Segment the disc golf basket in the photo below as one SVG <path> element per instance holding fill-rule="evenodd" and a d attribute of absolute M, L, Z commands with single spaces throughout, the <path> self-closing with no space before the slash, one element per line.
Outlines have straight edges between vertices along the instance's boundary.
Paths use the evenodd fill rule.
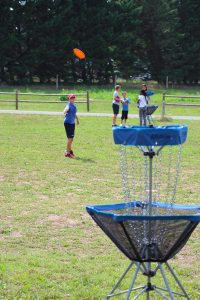
<path fill-rule="evenodd" d="M 146 117 L 149 125 L 153 125 L 154 124 L 153 121 L 152 114 L 155 112 L 158 107 L 157 105 L 147 105 L 147 113 Z"/>
<path fill-rule="evenodd" d="M 87 211 L 98 225 L 113 242 L 131 261 L 128 267 L 119 279 L 106 299 L 119 295 L 125 295 L 126 300 L 130 299 L 131 294 L 136 299 L 143 295 L 146 299 L 150 299 L 151 292 L 154 292 L 155 299 L 175 299 L 176 296 L 181 296 L 187 299 L 190 299 L 179 279 L 167 261 L 178 253 L 186 243 L 193 231 L 200 221 L 200 207 L 188 205 L 178 205 L 174 203 L 175 198 L 180 162 L 182 144 L 186 141 L 187 133 L 187 126 L 165 126 L 149 127 L 131 126 L 126 128 L 122 127 L 117 127 L 113 128 L 114 143 L 120 145 L 120 161 L 124 202 L 116 204 L 88 206 Z M 131 283 L 127 289 L 118 292 L 121 283 L 127 274 L 132 274 Z M 171 289 L 165 270 L 169 271 L 176 284 L 177 292 Z M 145 283 L 139 286 L 135 286 L 138 279 L 138 274 L 143 274 L 145 279 Z M 160 276 L 162 285 L 158 286 L 152 283 L 154 275 Z M 134 273 L 132 273 L 132 267 L 136 267 Z"/>

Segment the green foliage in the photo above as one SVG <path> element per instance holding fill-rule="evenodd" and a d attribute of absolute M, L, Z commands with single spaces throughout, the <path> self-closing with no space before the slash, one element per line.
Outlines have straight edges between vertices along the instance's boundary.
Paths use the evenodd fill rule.
<path fill-rule="evenodd" d="M 29 83 L 36 79 L 42 82 L 50 82 L 58 75 L 63 82 L 104 83 L 114 82 L 116 74 L 126 79 L 136 75 L 150 73 L 155 80 L 163 82 L 168 75 L 172 81 L 197 83 L 200 76 L 200 60 L 199 56 L 200 46 L 199 0 L 188 0 L 184 1 L 172 0 L 151 1 L 147 0 L 99 0 L 95 1 L 87 0 L 35 0 L 17 1 L 13 0 L 7 1 L 3 0 L 1 4 L 0 33 L 0 80 L 8 82 Z M 72 51 L 76 47 L 81 48 L 86 54 L 86 60 L 80 61 L 74 57 Z"/>
<path fill-rule="evenodd" d="M 189 1 L 191 0 L 186 0 L 184 1 L 179 1 L 179 8 L 180 22 L 181 26 L 180 28 L 182 36 L 181 43 L 183 49 L 182 52 L 181 68 L 183 79 L 185 83 L 197 83 L 199 79 L 200 75 L 200 55 L 199 57 L 200 49 L 200 30 L 199 32 L 200 24 L 200 6 L 198 0 Z"/>
<path fill-rule="evenodd" d="M 147 62 L 151 75 L 152 73 L 153 78 L 161 82 L 165 81 L 167 74 L 171 79 L 175 79 L 171 75 L 174 71 L 174 64 L 177 58 L 177 39 L 179 39 L 179 34 L 177 31 L 178 16 L 178 12 L 174 1 L 167 1 L 163 0 L 161 1 L 151 0 L 153 1 L 144 0 L 143 3 L 142 20 L 142 24 L 143 36 L 146 43 L 146 49 Z"/>
<path fill-rule="evenodd" d="M 63 95 L 60 96 L 60 101 L 68 101 L 68 100 L 67 96 Z"/>

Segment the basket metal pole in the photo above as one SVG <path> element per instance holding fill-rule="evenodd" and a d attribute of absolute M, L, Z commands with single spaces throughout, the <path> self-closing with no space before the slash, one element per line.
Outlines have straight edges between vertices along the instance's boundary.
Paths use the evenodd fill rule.
<path fill-rule="evenodd" d="M 190 299 L 187 293 L 184 288 L 180 282 L 178 278 L 169 264 L 167 262 L 165 263 L 168 269 L 174 278 L 176 282 L 184 294 L 187 299 L 190 300 Z"/>
<path fill-rule="evenodd" d="M 110 293 L 106 298 L 105 300 L 107 300 L 113 297 L 118 296 L 126 293 L 125 300 L 129 300 L 130 298 L 131 292 L 139 290 L 141 290 L 138 294 L 134 296 L 134 300 L 138 299 L 140 296 L 146 292 L 146 299 L 149 300 L 150 298 L 150 293 L 151 291 L 157 293 L 162 298 L 166 300 L 174 300 L 174 295 L 185 297 L 186 299 L 191 300 L 173 270 L 167 262 L 164 263 L 157 263 L 157 266 L 153 272 L 154 273 L 156 273 L 159 269 L 161 272 L 161 274 L 165 284 L 166 288 L 161 287 L 154 285 L 152 285 L 151 280 L 152 273 L 151 275 L 150 273 L 146 273 L 146 271 L 151 269 L 151 263 L 147 261 L 147 267 L 144 269 L 143 263 L 134 261 L 131 261 L 131 262 L 117 282 Z M 129 289 L 114 293 L 115 291 L 126 275 L 130 270 L 135 263 L 136 267 L 136 268 L 133 274 L 131 283 Z M 167 267 L 170 273 L 175 280 L 179 287 L 183 293 L 176 292 L 171 289 L 169 283 L 165 274 L 165 271 L 163 267 L 163 264 Z M 142 285 L 134 288 L 133 287 L 136 281 L 139 272 L 140 270 L 143 274 L 148 276 L 147 283 L 146 285 Z M 163 292 L 168 292 L 169 296 L 164 294 Z M 144 274 L 144 270 L 145 271 L 146 274 Z"/>
<path fill-rule="evenodd" d="M 129 300 L 132 289 L 136 279 L 139 271 L 140 269 L 140 263 L 138 263 L 136 270 L 131 283 L 129 290 L 127 295 L 126 300 Z"/>
<path fill-rule="evenodd" d="M 115 285 L 110 293 L 106 298 L 106 300 L 110 298 L 111 297 L 112 297 L 113 292 L 114 292 L 121 282 L 126 275 L 129 271 L 135 262 L 133 261 L 132 261 L 124 272 L 119 279 Z"/>
<path fill-rule="evenodd" d="M 168 298 L 162 293 L 158 290 L 157 291 L 157 287 L 154 287 L 154 292 L 155 292 L 161 296 L 166 300 L 168 300 Z"/>
<path fill-rule="evenodd" d="M 148 199 L 149 203 L 148 204 L 148 208 L 149 216 L 153 215 L 152 214 L 152 185 L 153 161 L 153 157 L 155 153 L 154 153 L 152 148 L 149 148 L 149 152 L 147 154 L 149 157 L 149 180 L 148 195 Z M 150 298 L 150 291 L 152 288 L 150 272 L 151 274 L 151 262 L 148 262 L 147 265 L 147 272 L 148 276 L 147 280 L 146 299 L 149 300 Z M 148 221 L 148 239 L 149 245 L 151 242 L 151 221 Z M 147 256 L 149 259 L 149 251 L 150 251 L 148 247 L 147 249 Z"/>
<path fill-rule="evenodd" d="M 162 265 L 159 263 L 158 262 L 159 268 L 160 270 L 166 286 L 168 292 L 170 296 L 170 299 L 173 300 L 174 300 L 173 292 L 171 290 L 168 282 L 163 269 Z"/>
<path fill-rule="evenodd" d="M 153 168 L 153 156 L 150 155 L 149 158 L 149 214 L 151 217 L 152 213 L 152 174 L 153 170 L 152 172 Z M 151 152 L 153 152 L 151 148 L 149 153 L 151 154 Z"/>
<path fill-rule="evenodd" d="M 136 296 L 135 295 L 134 300 L 138 299 L 144 292 L 145 294 L 145 292 L 147 288 L 148 287 L 144 287 L 140 293 Z"/>

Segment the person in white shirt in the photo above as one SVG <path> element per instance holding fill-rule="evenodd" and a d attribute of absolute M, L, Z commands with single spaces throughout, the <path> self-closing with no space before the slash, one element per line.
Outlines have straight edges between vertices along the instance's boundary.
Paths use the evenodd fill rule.
<path fill-rule="evenodd" d="M 121 99 L 119 95 L 120 86 L 118 85 L 116 85 L 115 88 L 115 90 L 113 94 L 113 100 L 112 104 L 113 112 L 113 125 L 111 126 L 117 126 L 116 123 L 116 119 L 119 112 L 120 105 L 121 101 Z"/>
<path fill-rule="evenodd" d="M 146 99 L 147 105 L 150 99 L 148 95 L 148 91 L 147 86 L 146 84 L 142 84 L 141 92 L 142 91 L 146 92 L 145 93 Z"/>
<path fill-rule="evenodd" d="M 138 97 L 138 101 L 139 113 L 140 125 L 141 127 L 144 123 L 144 126 L 146 126 L 146 119 L 147 109 L 147 105 L 146 92 L 143 90 L 141 90 L 141 92 L 139 96 Z"/>

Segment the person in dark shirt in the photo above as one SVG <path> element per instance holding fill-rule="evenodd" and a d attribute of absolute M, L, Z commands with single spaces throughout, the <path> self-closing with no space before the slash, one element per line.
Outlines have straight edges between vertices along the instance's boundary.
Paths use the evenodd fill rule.
<path fill-rule="evenodd" d="M 75 133 L 75 119 L 77 123 L 77 125 L 79 124 L 79 120 L 76 114 L 77 110 L 75 102 L 74 104 L 76 97 L 76 95 L 72 94 L 68 96 L 68 100 L 69 100 L 64 110 L 65 117 L 64 120 L 64 125 L 66 133 L 67 139 L 67 143 L 65 153 L 65 157 L 72 158 L 74 158 L 74 154 L 71 148 Z"/>

